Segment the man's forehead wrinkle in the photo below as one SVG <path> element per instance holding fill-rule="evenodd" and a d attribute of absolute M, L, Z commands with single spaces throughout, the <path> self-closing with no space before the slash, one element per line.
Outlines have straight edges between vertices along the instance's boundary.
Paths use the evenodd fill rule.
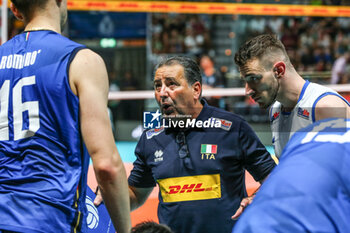
<path fill-rule="evenodd" d="M 154 82 L 154 84 L 166 83 L 173 82 L 178 83 L 178 78 L 175 77 L 174 74 L 169 74 L 169 75 L 168 77 L 165 73 L 165 75 L 156 75 L 153 82 Z"/>
<path fill-rule="evenodd" d="M 155 77 L 155 79 L 159 79 L 157 80 L 169 78 L 174 78 L 174 71 L 172 71 L 161 69 L 163 70 L 157 70 Z"/>
<path fill-rule="evenodd" d="M 168 66 L 160 67 L 156 72 L 156 76 L 160 76 L 164 78 L 174 78 L 181 73 L 181 69 L 177 67 L 179 66 L 178 65 L 174 65 L 172 66 Z"/>
<path fill-rule="evenodd" d="M 156 77 L 154 81 L 155 83 L 156 81 L 161 82 L 162 80 L 167 81 L 172 81 L 176 80 L 176 78 L 172 76 L 164 76 L 160 77 Z"/>

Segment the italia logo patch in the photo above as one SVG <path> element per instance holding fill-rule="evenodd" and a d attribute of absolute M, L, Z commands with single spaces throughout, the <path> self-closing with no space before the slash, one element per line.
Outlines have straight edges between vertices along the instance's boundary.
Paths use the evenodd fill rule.
<path fill-rule="evenodd" d="M 201 158 L 202 160 L 206 159 L 208 160 L 212 159 L 215 160 L 215 156 L 217 153 L 217 145 L 211 144 L 201 144 Z"/>

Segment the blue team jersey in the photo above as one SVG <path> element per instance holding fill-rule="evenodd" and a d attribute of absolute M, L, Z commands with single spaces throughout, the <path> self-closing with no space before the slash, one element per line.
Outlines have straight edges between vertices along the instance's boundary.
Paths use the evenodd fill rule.
<path fill-rule="evenodd" d="M 85 204 L 87 173 L 89 157 L 83 144 L 79 121 L 79 100 L 72 92 L 69 83 L 68 72 L 70 63 L 78 50 L 84 47 L 52 31 L 34 31 L 21 33 L 0 47 L 0 83 L 1 91 L 0 134 L 0 229 L 21 232 L 59 232 L 84 231 L 86 223 L 85 218 L 86 208 Z"/>
<path fill-rule="evenodd" d="M 181 156 L 182 147 L 179 137 L 182 133 L 175 130 L 161 128 L 144 131 L 135 150 L 137 159 L 134 163 L 134 167 L 129 177 L 129 185 L 141 188 L 149 188 L 158 184 L 160 189 L 159 196 L 158 216 L 160 223 L 167 224 L 175 233 L 227 233 L 231 231 L 235 221 L 230 218 L 238 208 L 241 200 L 246 196 L 245 179 L 245 169 L 249 171 L 257 181 L 264 179 L 275 166 L 273 159 L 248 124 L 239 116 L 208 105 L 204 101 L 204 106 L 200 114 L 196 119 L 203 121 L 214 118 L 220 121 L 219 128 L 191 128 L 184 132 L 189 153 L 186 157 Z"/>
<path fill-rule="evenodd" d="M 329 119 L 317 122 L 297 133 L 293 136 L 282 154 L 280 162 L 263 185 L 252 203 L 245 211 L 234 228 L 232 232 L 284 232 L 288 233 L 303 232 L 350 232 L 349 218 L 350 214 L 350 178 L 349 174 L 350 166 L 350 119 Z"/>

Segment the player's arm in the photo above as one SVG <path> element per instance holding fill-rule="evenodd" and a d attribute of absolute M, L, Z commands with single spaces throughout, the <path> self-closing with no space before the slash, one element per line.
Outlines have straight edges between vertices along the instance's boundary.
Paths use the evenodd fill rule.
<path fill-rule="evenodd" d="M 350 117 L 350 108 L 339 96 L 331 95 L 327 95 L 319 100 L 316 105 L 315 110 L 315 120 L 317 121 L 322 119 L 331 118 L 346 118 Z"/>
<path fill-rule="evenodd" d="M 69 81 L 73 92 L 79 97 L 81 129 L 84 141 L 92 160 L 97 180 L 105 203 L 114 225 L 118 233 L 126 233 L 130 231 L 131 227 L 129 197 L 127 181 L 125 169 L 115 144 L 112 133 L 107 110 L 108 90 L 108 77 L 104 62 L 100 56 L 88 49 L 85 49 L 78 52 L 70 66 L 69 73 Z"/>
<path fill-rule="evenodd" d="M 149 196 L 153 189 L 153 187 L 151 188 L 138 188 L 133 186 L 129 186 L 130 205 L 131 210 L 134 210 L 143 205 Z"/>

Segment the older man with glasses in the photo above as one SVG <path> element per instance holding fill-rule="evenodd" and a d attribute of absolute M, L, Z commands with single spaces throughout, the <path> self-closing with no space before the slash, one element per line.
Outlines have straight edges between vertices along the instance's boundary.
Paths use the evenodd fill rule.
<path fill-rule="evenodd" d="M 187 123 L 182 125 L 178 122 L 177 127 L 171 126 L 147 130 L 143 132 L 135 151 L 137 157 L 129 178 L 131 208 L 135 209 L 144 203 L 156 184 L 160 186 L 158 213 L 159 222 L 168 225 L 175 233 L 221 233 L 230 232 L 235 222 L 232 217 L 236 210 L 240 208 L 241 201 L 247 196 L 245 185 L 245 170 L 248 170 L 257 181 L 263 181 L 275 166 L 275 163 L 266 149 L 252 130 L 242 118 L 234 114 L 208 105 L 201 97 L 202 86 L 200 69 L 192 59 L 185 57 L 173 57 L 160 62 L 156 67 L 154 80 L 155 96 L 164 117 L 169 121 L 183 121 Z"/>

